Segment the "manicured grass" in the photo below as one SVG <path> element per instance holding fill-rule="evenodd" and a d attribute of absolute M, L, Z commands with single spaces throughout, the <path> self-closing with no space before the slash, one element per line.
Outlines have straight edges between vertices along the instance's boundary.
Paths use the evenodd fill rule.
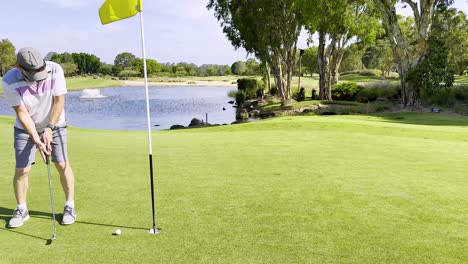
<path fill-rule="evenodd" d="M 359 116 L 301 116 L 272 119 L 239 125 L 175 131 L 159 131 L 153 133 L 157 216 L 158 226 L 163 229 L 162 235 L 148 235 L 145 229 L 151 228 L 151 215 L 146 132 L 104 131 L 69 128 L 69 152 L 76 176 L 78 222 L 70 227 L 58 226 L 58 239 L 49 246 L 44 245 L 52 233 L 46 166 L 40 162 L 34 166 L 30 180 L 29 203 L 32 218 L 22 227 L 13 230 L 4 228 L 15 204 L 11 181 L 14 162 L 12 147 L 12 118 L 0 117 L 0 152 L 2 156 L 0 180 L 0 258 L 2 263 L 124 263 L 464 263 L 468 257 L 466 249 L 468 244 L 468 118 L 441 115 L 397 113 L 375 117 Z M 57 174 L 53 170 L 56 207 L 61 208 L 63 201 Z M 119 237 L 110 235 L 118 227 L 124 233 Z"/>
<path fill-rule="evenodd" d="M 79 90 L 87 88 L 98 88 L 116 86 L 121 86 L 122 82 L 118 80 L 114 80 L 106 78 L 101 78 L 95 79 L 92 77 L 75 77 L 71 78 L 67 78 L 66 80 L 67 84 L 67 89 L 70 90 Z"/>

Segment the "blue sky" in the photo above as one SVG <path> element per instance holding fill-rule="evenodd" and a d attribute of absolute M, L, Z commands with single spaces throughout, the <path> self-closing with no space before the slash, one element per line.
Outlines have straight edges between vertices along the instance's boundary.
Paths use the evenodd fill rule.
<path fill-rule="evenodd" d="M 105 62 L 112 63 L 116 55 L 122 52 L 130 52 L 142 58 L 140 35 L 139 16 L 102 26 L 97 13 L 104 0 L 17 0 L 15 1 L 2 1 L 2 10 L 0 18 L 0 39 L 8 38 L 14 44 L 17 49 L 27 46 L 35 47 L 45 55 L 48 51 L 65 52 L 85 52 L 94 54 L 99 57 Z M 205 64 L 231 64 L 238 60 L 246 60 L 247 55 L 244 49 L 235 50 L 224 35 L 218 21 L 214 17 L 212 12 L 206 9 L 207 0 L 144 0 L 143 6 L 144 10 L 145 34 L 147 57 L 163 62 L 191 62 L 198 65 Z M 467 12 L 468 8 L 468 0 L 455 0 L 456 7 Z M 302 48 L 306 47 L 306 34 L 301 34 L 299 44 Z"/>

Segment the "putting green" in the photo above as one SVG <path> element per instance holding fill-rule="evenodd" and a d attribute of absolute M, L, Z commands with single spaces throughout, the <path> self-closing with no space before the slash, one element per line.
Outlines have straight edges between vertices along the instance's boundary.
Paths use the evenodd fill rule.
<path fill-rule="evenodd" d="M 58 226 L 57 240 L 48 246 L 44 245 L 52 234 L 46 166 L 39 162 L 34 166 L 31 176 L 28 206 L 31 211 L 31 219 L 18 229 L 5 228 L 15 203 L 11 181 L 14 164 L 12 144 L 12 118 L 0 117 L 0 262 L 5 263 L 144 263 L 436 263 L 464 263 L 468 258 L 468 119 L 464 117 L 424 114 L 397 114 L 378 117 L 354 116 L 302 116 L 271 119 L 254 123 L 210 128 L 153 132 L 157 217 L 158 226 L 164 230 L 160 235 L 150 235 L 145 231 L 152 226 L 146 132 L 106 131 L 69 128 L 69 154 L 76 176 L 78 222 L 70 226 Z M 61 210 L 64 201 L 57 174 L 53 170 L 56 207 Z M 122 236 L 111 236 L 116 229 L 122 229 Z"/>

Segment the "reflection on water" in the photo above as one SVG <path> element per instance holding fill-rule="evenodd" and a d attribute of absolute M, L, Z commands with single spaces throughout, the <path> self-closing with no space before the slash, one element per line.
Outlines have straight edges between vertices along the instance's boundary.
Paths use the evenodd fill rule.
<path fill-rule="evenodd" d="M 235 121 L 235 109 L 227 101 L 233 100 L 227 96 L 228 92 L 236 88 L 230 87 L 198 87 L 179 86 L 175 87 L 149 87 L 151 122 L 152 129 L 168 129 L 175 124 L 187 126 L 192 118 L 205 119 L 205 115 L 208 114 L 208 122 L 214 124 L 231 123 Z M 105 98 L 87 99 L 80 99 L 81 91 L 75 91 L 67 93 L 65 107 L 67 120 L 70 125 L 80 127 L 87 128 L 121 130 L 147 130 L 146 117 L 145 87 L 119 87 L 117 88 L 105 88 L 101 90 L 101 94 Z M 0 115 L 14 115 L 13 109 L 7 105 L 4 99 L 0 97 Z"/>

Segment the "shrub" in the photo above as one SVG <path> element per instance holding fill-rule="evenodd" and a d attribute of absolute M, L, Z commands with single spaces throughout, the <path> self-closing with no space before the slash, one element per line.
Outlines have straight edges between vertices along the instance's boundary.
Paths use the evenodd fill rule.
<path fill-rule="evenodd" d="M 357 101 L 361 102 L 374 101 L 378 98 L 384 98 L 388 100 L 394 100 L 399 99 L 400 95 L 400 87 L 398 82 L 381 81 L 379 82 L 363 82 L 358 84 L 362 89 L 357 96 Z"/>
<path fill-rule="evenodd" d="M 462 102 L 467 102 L 468 100 L 468 86 L 454 86 L 453 88 L 452 86 L 453 95 L 456 100 Z"/>
<path fill-rule="evenodd" d="M 242 106 L 242 104 L 246 101 L 247 97 L 246 93 L 242 90 L 238 91 L 237 90 L 235 97 L 237 107 L 238 106 Z"/>
<path fill-rule="evenodd" d="M 238 91 L 242 91 L 245 92 L 246 96 L 247 96 L 246 99 L 252 99 L 256 98 L 257 94 L 257 90 L 262 89 L 261 85 L 262 86 L 261 82 L 256 79 L 248 78 L 242 78 L 237 80 L 238 87 Z"/>
<path fill-rule="evenodd" d="M 272 83 L 274 84 L 271 84 L 271 89 L 270 87 L 269 94 L 272 96 L 276 96 L 278 94 L 278 90 L 276 84 Z"/>
<path fill-rule="evenodd" d="M 427 103 L 432 105 L 443 106 L 453 106 L 456 102 L 456 100 L 454 96 L 454 93 L 452 93 L 452 89 L 448 88 L 450 89 L 442 89 L 434 91 L 433 91 L 431 95 L 427 95 L 427 93 L 423 93 L 424 98 Z"/>
<path fill-rule="evenodd" d="M 304 101 L 305 99 L 305 89 L 306 88 L 302 87 L 298 90 L 295 90 L 292 94 L 292 98 L 297 101 L 299 102 L 300 101 Z"/>
<path fill-rule="evenodd" d="M 236 98 L 237 91 L 233 90 L 232 90 L 228 92 L 228 97 L 232 98 Z"/>
<path fill-rule="evenodd" d="M 364 88 L 360 91 L 356 97 L 356 99 L 358 102 L 365 103 L 369 101 L 372 102 L 376 100 L 379 96 L 379 88 L 371 87 L 367 87 L 369 88 Z"/>
<path fill-rule="evenodd" d="M 459 114 L 465 115 L 468 114 L 468 110 L 466 105 L 462 104 L 456 104 L 454 107 L 454 111 Z"/>
<path fill-rule="evenodd" d="M 356 83 L 348 82 L 342 82 L 334 85 L 332 91 L 332 96 L 333 100 L 350 101 L 351 101 L 355 100 L 357 95 L 361 89 Z"/>

